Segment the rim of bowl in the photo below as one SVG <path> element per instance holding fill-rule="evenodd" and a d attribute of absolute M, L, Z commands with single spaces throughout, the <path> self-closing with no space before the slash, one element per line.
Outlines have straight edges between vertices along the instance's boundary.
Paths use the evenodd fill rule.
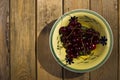
<path fill-rule="evenodd" d="M 54 58 L 57 62 L 57 63 L 63 67 L 64 68 L 70 71 L 80 73 L 89 72 L 94 70 L 102 66 L 108 59 L 112 51 L 113 47 L 113 34 L 109 24 L 106 20 L 106 19 L 96 12 L 91 10 L 85 9 L 74 9 L 76 10 L 72 10 L 68 12 L 67 12 L 57 19 L 57 20 L 54 24 L 50 32 L 49 39 L 49 43 L 50 49 Z M 52 42 L 52 38 L 54 30 L 55 29 L 57 24 L 60 22 L 61 18 L 63 18 L 68 15 L 73 13 L 77 13 L 75 12 L 86 12 L 94 15 L 101 19 L 103 22 L 105 24 L 110 36 L 110 41 L 111 41 L 109 50 L 106 56 L 103 60 L 104 61 L 102 61 L 98 64 L 97 65 L 87 69 L 74 69 L 70 67 L 69 67 L 62 63 L 56 55 L 54 50 L 53 47 Z"/>

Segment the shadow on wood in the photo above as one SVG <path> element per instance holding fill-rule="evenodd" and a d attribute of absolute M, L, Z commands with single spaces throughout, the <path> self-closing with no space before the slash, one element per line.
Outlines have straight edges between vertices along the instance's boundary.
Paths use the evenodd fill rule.
<path fill-rule="evenodd" d="M 64 70 L 64 79 L 73 79 L 83 76 L 85 74 L 83 73 L 76 73 L 69 71 L 65 69 Z M 80 78 L 80 79 L 81 79 L 82 78 Z"/>
<path fill-rule="evenodd" d="M 67 70 L 63 69 L 62 68 L 55 60 L 52 55 L 49 47 L 49 37 L 50 31 L 52 27 L 56 20 L 53 21 L 45 26 L 43 30 L 41 32 L 38 37 L 38 39 L 37 43 L 38 41 L 37 46 L 37 56 L 42 69 L 43 69 L 48 72 L 48 73 L 53 75 L 54 76 L 61 78 L 72 78 L 84 75 L 82 74 L 74 73 Z M 68 75 L 69 74 L 71 75 Z"/>
<path fill-rule="evenodd" d="M 49 34 L 51 29 L 53 25 L 56 20 L 53 21 L 45 26 L 41 32 L 38 37 L 38 39 L 37 43 L 38 41 L 37 46 L 37 56 L 42 69 L 43 69 L 49 73 L 51 73 L 47 75 L 51 75 L 51 74 L 58 77 L 61 77 L 62 75 L 61 76 L 62 72 L 61 67 L 57 64 L 52 55 L 50 51 L 49 44 Z"/>

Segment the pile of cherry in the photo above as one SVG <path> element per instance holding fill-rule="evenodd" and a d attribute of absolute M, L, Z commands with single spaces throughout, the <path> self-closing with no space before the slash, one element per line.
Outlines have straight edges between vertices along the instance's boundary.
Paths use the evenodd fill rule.
<path fill-rule="evenodd" d="M 80 22 L 78 22 L 78 17 L 74 16 L 75 17 L 71 17 L 70 21 L 69 19 L 69 24 L 66 26 L 64 26 L 59 29 L 60 39 L 63 45 L 63 46 L 66 50 L 66 62 L 70 64 L 73 63 L 74 63 L 73 60 L 73 58 L 76 58 L 80 56 L 88 55 L 90 54 L 92 50 L 96 49 L 96 45 L 100 43 L 104 45 L 106 44 L 107 38 L 106 40 L 105 36 L 100 38 L 100 34 L 99 32 L 94 30 L 93 28 L 89 28 L 82 26 Z"/>

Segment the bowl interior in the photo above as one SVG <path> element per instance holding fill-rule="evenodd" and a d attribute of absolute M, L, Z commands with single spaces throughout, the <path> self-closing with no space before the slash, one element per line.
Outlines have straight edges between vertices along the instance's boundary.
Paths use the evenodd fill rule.
<path fill-rule="evenodd" d="M 109 25 L 104 18 L 99 15 L 96 13 L 92 11 L 86 10 L 74 10 L 76 11 L 72 11 L 68 13 L 67 13 L 58 19 L 54 25 L 51 31 L 50 38 L 50 47 L 53 54 L 58 63 L 65 68 L 72 71 L 77 72 L 84 72 L 92 70 L 99 67 L 106 61 L 110 54 L 112 49 L 113 42 L 112 33 Z M 100 36 L 106 36 L 107 40 L 107 45 L 103 46 L 100 44 L 96 45 L 96 49 L 92 51 L 90 55 L 82 56 L 80 56 L 80 57 L 73 60 L 74 62 L 74 63 L 70 65 L 68 63 L 67 65 L 65 59 L 66 51 L 65 53 L 65 48 L 62 47 L 62 42 L 61 44 L 59 32 L 60 27 L 65 26 L 67 26 L 69 22 L 69 20 L 71 17 L 72 16 L 76 16 L 78 17 L 78 21 L 84 26 L 89 27 L 87 28 L 92 28 L 99 32 L 100 34 Z"/>

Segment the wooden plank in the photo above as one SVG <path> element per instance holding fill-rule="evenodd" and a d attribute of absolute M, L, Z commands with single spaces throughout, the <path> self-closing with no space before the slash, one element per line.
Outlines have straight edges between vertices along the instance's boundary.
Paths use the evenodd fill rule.
<path fill-rule="evenodd" d="M 38 57 L 37 62 L 37 75 L 38 80 L 62 80 L 62 69 L 60 65 L 58 65 L 58 64 L 53 57 L 50 51 L 49 46 L 49 35 L 51 28 L 55 21 L 60 15 L 61 17 L 62 11 L 62 0 L 37 0 L 37 59 Z"/>
<path fill-rule="evenodd" d="M 64 0 L 64 12 L 66 12 L 70 10 L 77 9 L 89 9 L 89 0 L 71 0 L 67 1 L 69 0 Z"/>
<path fill-rule="evenodd" d="M 117 75 L 118 71 L 117 73 L 118 67 L 118 17 L 117 10 L 118 12 L 117 5 L 117 0 L 110 0 L 112 1 L 106 0 L 91 0 L 91 9 L 99 13 L 104 17 L 105 17 L 108 22 L 109 22 L 113 32 L 114 38 L 114 44 L 112 53 L 110 57 L 106 63 L 100 68 L 92 72 L 91 73 L 91 80 L 118 80 L 117 77 L 118 77 Z M 113 14 L 115 15 L 112 15 Z"/>
<path fill-rule="evenodd" d="M 8 80 L 10 76 L 9 75 L 9 70 L 10 72 L 9 68 L 10 64 L 9 66 L 9 54 L 8 49 L 9 47 L 7 43 L 8 43 L 8 36 L 9 32 L 7 32 L 9 28 L 9 24 L 8 26 L 9 22 L 8 23 L 9 19 L 8 17 L 9 15 L 8 11 L 9 9 L 9 1 L 7 0 L 1 0 L 0 3 L 0 80 Z"/>
<path fill-rule="evenodd" d="M 36 80 L 36 75 L 35 52 L 35 0 L 11 0 L 10 3 L 10 13 L 11 11 L 10 16 L 10 48 L 11 56 L 10 54 L 11 60 L 11 80 Z"/>
<path fill-rule="evenodd" d="M 89 9 L 90 4 L 89 6 L 89 0 L 64 0 L 64 12 L 65 12 L 76 9 Z M 89 80 L 89 73 L 85 73 L 81 74 L 71 72 L 64 69 L 64 80 Z"/>

